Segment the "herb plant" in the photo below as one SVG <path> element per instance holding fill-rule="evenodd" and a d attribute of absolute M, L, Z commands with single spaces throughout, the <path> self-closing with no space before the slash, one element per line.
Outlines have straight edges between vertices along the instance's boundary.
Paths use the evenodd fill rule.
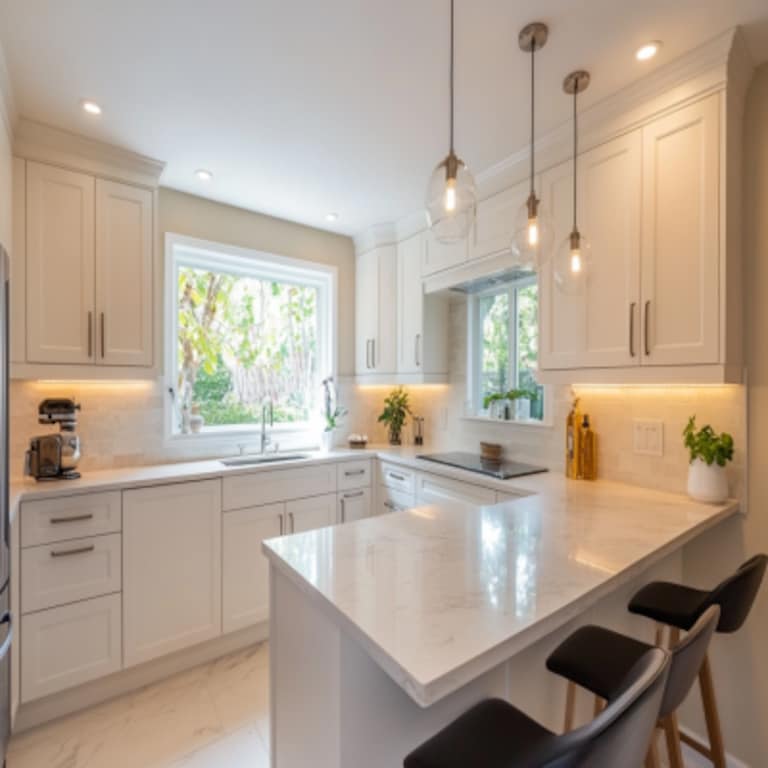
<path fill-rule="evenodd" d="M 378 421 L 387 425 L 389 430 L 389 439 L 391 444 L 396 445 L 400 444 L 402 430 L 406 422 L 406 417 L 411 414 L 409 396 L 402 386 L 400 386 L 392 391 L 384 400 L 384 411 L 378 416 Z"/>
<path fill-rule="evenodd" d="M 691 416 L 683 432 L 684 442 L 685 447 L 689 450 L 691 464 L 698 458 L 710 466 L 716 463 L 719 467 L 724 467 L 728 461 L 733 460 L 734 450 L 734 439 L 729 433 L 722 433 L 718 435 L 710 425 L 706 425 L 698 430 L 695 416 Z"/>
<path fill-rule="evenodd" d="M 520 399 L 528 399 L 534 402 L 538 397 L 537 393 L 533 390 L 521 389 L 512 389 L 505 393 L 495 393 L 486 396 L 483 401 L 483 408 L 487 410 L 492 403 L 505 400 L 514 401 Z"/>

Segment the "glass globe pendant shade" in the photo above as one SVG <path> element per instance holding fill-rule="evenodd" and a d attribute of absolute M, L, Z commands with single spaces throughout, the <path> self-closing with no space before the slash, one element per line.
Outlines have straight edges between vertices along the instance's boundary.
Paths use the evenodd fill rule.
<path fill-rule="evenodd" d="M 553 275 L 556 286 L 561 293 L 572 296 L 584 295 L 590 274 L 591 264 L 591 245 L 587 239 L 575 229 L 560 245 L 556 254 L 553 267 Z"/>
<path fill-rule="evenodd" d="M 467 237 L 475 219 L 477 200 L 477 192 L 474 177 L 461 159 L 451 153 L 436 167 L 429 181 L 426 197 L 426 209 L 428 224 L 438 241 L 447 244 L 461 241 Z"/>
<path fill-rule="evenodd" d="M 550 219 L 541 203 L 532 192 L 528 199 L 517 211 L 511 248 L 516 266 L 522 270 L 535 272 L 550 259 L 553 237 Z"/>

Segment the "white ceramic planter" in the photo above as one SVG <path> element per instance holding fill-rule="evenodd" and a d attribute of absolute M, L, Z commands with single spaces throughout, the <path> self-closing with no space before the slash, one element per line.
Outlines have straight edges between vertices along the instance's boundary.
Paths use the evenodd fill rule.
<path fill-rule="evenodd" d="M 321 434 L 321 450 L 324 452 L 329 452 L 333 449 L 335 440 L 335 433 L 333 430 L 329 431 L 325 430 Z"/>
<path fill-rule="evenodd" d="M 708 465 L 701 459 L 696 458 L 689 466 L 688 483 L 688 495 L 695 500 L 710 503 L 721 503 L 727 500 L 729 494 L 728 481 L 725 467 L 721 467 L 715 463 Z"/>

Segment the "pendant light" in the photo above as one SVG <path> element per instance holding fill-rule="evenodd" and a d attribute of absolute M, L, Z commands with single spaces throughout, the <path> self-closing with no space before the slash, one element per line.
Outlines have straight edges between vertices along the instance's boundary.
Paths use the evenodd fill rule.
<path fill-rule="evenodd" d="M 454 0 L 450 0 L 450 147 L 447 157 L 438 164 L 430 179 L 426 196 L 426 211 L 428 224 L 438 241 L 447 244 L 461 241 L 467 237 L 475 218 L 477 199 L 475 180 L 465 163 L 456 155 L 454 148 Z"/>
<path fill-rule="evenodd" d="M 578 228 L 577 202 L 578 196 L 577 174 L 578 160 L 578 125 L 577 100 L 578 94 L 586 90 L 590 82 L 589 72 L 579 70 L 568 75 L 562 84 L 565 93 L 573 96 L 573 222 L 572 231 L 560 245 L 554 262 L 554 280 L 560 291 L 568 295 L 580 295 L 585 291 L 591 264 L 591 244 Z"/>
<path fill-rule="evenodd" d="M 525 271 L 537 271 L 544 261 L 549 258 L 552 242 L 552 227 L 535 189 L 535 53 L 546 45 L 548 37 L 548 26 L 539 22 L 534 22 L 523 28 L 518 37 L 519 46 L 522 51 L 530 54 L 531 91 L 530 118 L 530 194 L 517 213 L 511 247 L 516 266 Z"/>

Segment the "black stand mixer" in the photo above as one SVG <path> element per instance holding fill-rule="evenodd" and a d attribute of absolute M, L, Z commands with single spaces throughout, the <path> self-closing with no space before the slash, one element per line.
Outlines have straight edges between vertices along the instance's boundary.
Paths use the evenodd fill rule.
<path fill-rule="evenodd" d="M 38 420 L 41 425 L 59 424 L 60 432 L 31 438 L 30 447 L 25 456 L 25 473 L 34 477 L 38 480 L 67 479 L 78 479 L 81 475 L 76 470 L 80 457 L 80 440 L 75 431 L 77 424 L 77 413 L 81 406 L 71 399 L 61 398 L 44 399 L 38 406 Z"/>

